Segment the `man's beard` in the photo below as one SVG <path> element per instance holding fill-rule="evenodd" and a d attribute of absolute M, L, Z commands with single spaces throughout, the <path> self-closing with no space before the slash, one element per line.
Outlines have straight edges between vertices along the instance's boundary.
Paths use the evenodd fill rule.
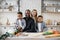
<path fill-rule="evenodd" d="M 30 15 L 26 15 L 26 17 L 30 17 Z"/>

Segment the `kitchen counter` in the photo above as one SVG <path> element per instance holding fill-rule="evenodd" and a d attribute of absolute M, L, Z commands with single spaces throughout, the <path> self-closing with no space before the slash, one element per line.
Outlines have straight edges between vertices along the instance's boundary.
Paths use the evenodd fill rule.
<path fill-rule="evenodd" d="M 46 37 L 41 34 L 43 33 L 22 33 L 27 35 L 23 36 L 22 35 L 17 37 L 18 36 L 9 37 L 5 39 L 7 40 L 60 40 L 60 37 L 47 38 L 44 38 Z M 11 29 L 15 29 L 15 26 L 0 26 L 0 29 L 1 33 L 5 33 L 7 30 Z M 54 29 L 56 27 L 59 31 L 60 29 L 59 30 L 60 27 L 58 26 L 59 27 L 55 26 L 54 26 Z M 49 25 L 50 27 L 54 25 Z"/>
<path fill-rule="evenodd" d="M 23 34 L 28 34 L 28 36 L 20 36 L 16 37 L 18 36 L 10 37 L 6 38 L 6 40 L 60 40 L 60 37 L 56 37 L 50 38 L 44 38 L 46 37 L 41 34 L 43 33 L 25 33 Z"/>

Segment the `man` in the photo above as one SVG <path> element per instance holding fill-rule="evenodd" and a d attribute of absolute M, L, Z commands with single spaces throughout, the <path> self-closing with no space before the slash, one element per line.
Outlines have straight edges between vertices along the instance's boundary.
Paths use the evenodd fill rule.
<path fill-rule="evenodd" d="M 16 23 L 16 28 L 20 31 L 21 31 L 25 28 L 26 24 L 25 20 L 22 18 L 23 14 L 22 16 L 22 12 L 18 12 L 17 17 L 18 17 Z"/>
<path fill-rule="evenodd" d="M 26 26 L 23 31 L 26 32 L 36 32 L 35 27 L 36 29 L 35 24 L 35 23 L 33 19 L 33 18 L 30 17 L 30 10 L 29 9 L 25 11 L 25 16 L 27 17 L 24 17 L 24 18 L 26 22 Z"/>
<path fill-rule="evenodd" d="M 45 22 L 43 22 L 43 16 L 41 15 L 39 15 L 37 21 L 37 32 L 42 32 L 47 30 L 47 28 L 45 24 Z"/>

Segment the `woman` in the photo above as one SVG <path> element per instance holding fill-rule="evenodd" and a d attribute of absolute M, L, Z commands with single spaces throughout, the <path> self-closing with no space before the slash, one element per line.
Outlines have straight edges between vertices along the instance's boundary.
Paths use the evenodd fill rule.
<path fill-rule="evenodd" d="M 31 16 L 34 20 L 36 24 L 37 21 L 37 11 L 38 10 L 34 9 L 33 8 Z"/>
<path fill-rule="evenodd" d="M 37 11 L 38 10 L 34 9 L 33 8 L 31 16 L 34 20 L 35 24 L 35 29 L 37 32 Z"/>

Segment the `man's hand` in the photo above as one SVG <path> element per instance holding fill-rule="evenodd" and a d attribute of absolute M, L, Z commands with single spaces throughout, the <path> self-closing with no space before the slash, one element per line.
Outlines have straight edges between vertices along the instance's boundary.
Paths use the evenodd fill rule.
<path fill-rule="evenodd" d="M 21 32 L 22 32 L 22 27 L 18 27 L 18 31 Z"/>

